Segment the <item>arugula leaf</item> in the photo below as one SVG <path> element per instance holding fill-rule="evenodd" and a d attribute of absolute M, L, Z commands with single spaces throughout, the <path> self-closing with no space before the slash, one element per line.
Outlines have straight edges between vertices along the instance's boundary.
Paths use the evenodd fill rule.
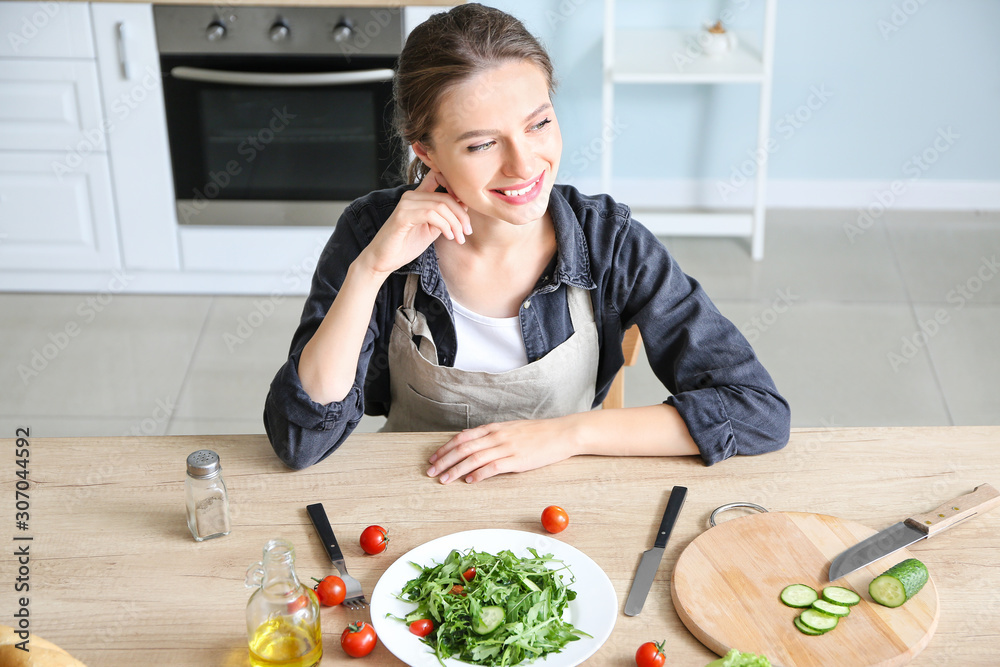
<path fill-rule="evenodd" d="M 507 667 L 558 652 L 570 642 L 590 636 L 562 619 L 569 602 L 576 598 L 576 593 L 563 583 L 563 571 L 570 577 L 569 585 L 576 581 L 568 567 L 550 554 L 539 555 L 535 549 L 529 547 L 530 557 L 519 558 L 507 549 L 495 555 L 470 549 L 463 553 L 453 549 L 442 563 L 426 567 L 412 563 L 421 573 L 405 584 L 398 598 L 418 605 L 404 618 L 396 618 L 408 624 L 423 617 L 432 619 L 436 628 L 421 640 L 433 649 L 440 663 L 449 657 L 488 667 Z M 490 633 L 478 634 L 474 629 L 485 607 L 501 607 L 504 614 L 504 621 Z M 476 567 L 476 577 L 470 582 L 463 581 L 460 574 L 470 567 Z M 454 592 L 456 586 L 462 586 L 461 592 Z"/>

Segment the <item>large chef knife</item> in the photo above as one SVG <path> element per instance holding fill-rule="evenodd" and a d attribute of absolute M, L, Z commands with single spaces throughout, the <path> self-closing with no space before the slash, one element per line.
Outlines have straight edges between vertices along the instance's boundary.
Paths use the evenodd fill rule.
<path fill-rule="evenodd" d="M 927 513 L 915 515 L 879 532 L 843 552 L 832 561 L 829 570 L 829 581 L 834 581 L 920 540 L 933 536 L 962 521 L 1000 505 L 1000 492 L 987 483 L 975 488 L 973 492 L 956 498 Z"/>
<path fill-rule="evenodd" d="M 660 563 L 670 534 L 683 504 L 687 490 L 687 487 L 675 486 L 673 488 L 654 543 L 654 547 L 644 552 L 631 587 L 624 609 L 624 613 L 629 616 L 640 614 Z"/>

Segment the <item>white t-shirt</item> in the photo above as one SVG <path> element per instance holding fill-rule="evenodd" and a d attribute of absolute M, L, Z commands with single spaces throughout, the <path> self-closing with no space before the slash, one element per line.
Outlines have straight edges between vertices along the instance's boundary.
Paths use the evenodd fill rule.
<path fill-rule="evenodd" d="M 501 318 L 487 317 L 471 311 L 452 299 L 456 330 L 457 348 L 454 367 L 461 370 L 498 373 L 528 365 L 527 356 L 520 328 L 519 317 Z"/>

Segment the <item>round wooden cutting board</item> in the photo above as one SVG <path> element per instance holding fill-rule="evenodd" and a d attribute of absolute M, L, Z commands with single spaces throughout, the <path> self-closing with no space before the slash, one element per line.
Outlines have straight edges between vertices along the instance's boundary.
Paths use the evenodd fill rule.
<path fill-rule="evenodd" d="M 868 583 L 889 567 L 913 555 L 904 549 L 831 583 L 827 579 L 830 561 L 845 549 L 876 533 L 868 527 L 827 515 L 789 512 L 770 512 L 725 521 L 701 534 L 684 549 L 673 572 L 671 591 L 674 605 L 682 622 L 706 646 L 722 656 L 732 648 L 765 655 L 775 667 L 887 667 L 905 665 L 929 643 L 939 619 L 938 594 L 932 577 L 918 594 L 899 608 L 891 609 L 874 603 L 868 594 Z M 793 583 L 807 584 L 820 592 L 825 586 L 838 585 L 855 590 L 863 599 L 833 630 L 821 636 L 808 636 L 796 630 L 792 621 L 801 611 L 784 606 L 778 598 L 782 588 Z"/>

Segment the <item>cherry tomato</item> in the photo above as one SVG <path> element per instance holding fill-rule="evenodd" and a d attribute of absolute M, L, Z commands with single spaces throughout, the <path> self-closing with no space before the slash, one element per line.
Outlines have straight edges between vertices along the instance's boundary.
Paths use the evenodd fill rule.
<path fill-rule="evenodd" d="M 360 539 L 360 545 L 365 552 L 372 555 L 381 553 L 385 550 L 389 540 L 386 530 L 380 526 L 376 525 L 372 525 L 367 527 L 362 533 Z"/>
<path fill-rule="evenodd" d="M 636 653 L 635 658 L 637 667 L 660 667 L 664 665 L 665 661 L 665 655 L 663 651 L 665 640 L 659 643 L 647 642 L 640 646 Z"/>
<path fill-rule="evenodd" d="M 464 597 L 466 594 L 464 591 L 464 586 L 455 584 L 449 592 L 450 594 L 459 595 Z"/>
<path fill-rule="evenodd" d="M 346 596 L 346 589 L 344 581 L 339 577 L 331 575 L 321 580 L 314 578 L 313 579 L 318 582 L 314 588 L 321 604 L 325 606 L 336 606 L 342 604 Z"/>
<path fill-rule="evenodd" d="M 357 658 L 367 656 L 374 648 L 376 644 L 377 638 L 374 628 L 368 623 L 361 621 L 357 621 L 349 625 L 343 632 L 341 636 L 341 645 L 343 649 L 349 656 Z"/>
<path fill-rule="evenodd" d="M 564 530 L 568 525 L 569 520 L 567 512 L 563 508 L 556 506 L 549 506 L 544 509 L 541 516 L 541 521 L 545 530 L 551 533 L 558 533 Z"/>
<path fill-rule="evenodd" d="M 413 634 L 419 637 L 425 637 L 433 631 L 434 627 L 433 622 L 429 619 L 419 619 L 409 624 L 409 631 Z"/>
<path fill-rule="evenodd" d="M 462 574 L 462 578 L 467 582 L 471 581 L 475 578 L 476 574 L 476 567 L 471 567 Z"/>
<path fill-rule="evenodd" d="M 309 603 L 309 599 L 307 594 L 304 594 L 287 603 L 287 613 L 292 614 L 301 609 L 307 607 Z"/>

